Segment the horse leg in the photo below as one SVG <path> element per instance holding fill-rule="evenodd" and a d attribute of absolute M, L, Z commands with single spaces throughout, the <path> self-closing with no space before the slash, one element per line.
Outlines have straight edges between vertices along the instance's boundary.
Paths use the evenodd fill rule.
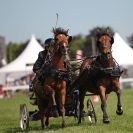
<path fill-rule="evenodd" d="M 41 126 L 43 130 L 44 128 L 44 124 L 45 114 L 44 110 L 45 110 L 43 106 L 43 103 L 38 99 L 37 98 L 37 103 L 39 110 L 41 122 Z"/>
<path fill-rule="evenodd" d="M 82 92 L 84 91 L 80 92 L 79 90 L 79 99 L 80 103 L 79 114 L 78 124 L 80 124 L 82 120 L 83 114 L 84 104 L 84 100 L 86 91 Z M 82 90 L 83 90 L 83 89 L 82 88 Z"/>
<path fill-rule="evenodd" d="M 52 116 L 54 117 L 58 117 L 59 116 L 57 108 L 57 106 L 55 98 L 55 91 L 49 86 L 45 86 L 45 90 L 47 94 L 49 97 L 49 104 L 48 108 L 51 109 L 52 107 Z"/>
<path fill-rule="evenodd" d="M 49 125 L 49 119 L 51 115 L 51 111 L 52 105 L 51 104 L 51 100 L 48 100 L 48 106 L 46 107 L 47 109 L 45 111 L 45 127 L 48 127 Z M 52 115 L 53 115 L 53 114 L 52 113 Z"/>
<path fill-rule="evenodd" d="M 45 124 L 46 127 L 48 127 L 49 123 L 49 117 L 46 117 Z"/>
<path fill-rule="evenodd" d="M 41 122 L 41 126 L 43 130 L 44 128 L 44 118 L 45 120 L 43 112 L 41 111 L 40 110 Z"/>
<path fill-rule="evenodd" d="M 48 127 L 49 123 L 50 112 L 51 110 L 52 109 L 48 110 L 47 110 L 45 123 L 45 126 Z"/>
<path fill-rule="evenodd" d="M 55 106 L 56 106 L 55 93 L 54 89 L 53 91 L 52 89 L 51 93 L 52 105 Z"/>
<path fill-rule="evenodd" d="M 121 90 L 119 88 L 117 92 L 116 90 L 117 98 L 118 98 L 117 107 L 116 113 L 119 115 L 122 115 L 123 113 L 123 111 L 121 101 Z"/>
<path fill-rule="evenodd" d="M 107 106 L 106 99 L 107 101 L 107 97 L 105 93 L 106 92 L 106 88 L 102 86 L 99 87 L 100 91 L 101 104 L 101 108 L 103 112 L 103 123 L 109 123 L 110 122 L 109 117 L 106 110 Z"/>
<path fill-rule="evenodd" d="M 60 110 L 62 118 L 62 128 L 66 127 L 65 116 L 65 106 L 66 92 L 64 91 L 62 91 L 60 95 Z M 66 89 L 65 88 L 65 90 L 66 90 Z"/>
<path fill-rule="evenodd" d="M 51 95 L 52 107 L 52 112 L 54 117 L 58 117 L 59 115 L 57 108 L 57 106 L 55 98 L 55 91 L 53 90 L 51 91 Z"/>

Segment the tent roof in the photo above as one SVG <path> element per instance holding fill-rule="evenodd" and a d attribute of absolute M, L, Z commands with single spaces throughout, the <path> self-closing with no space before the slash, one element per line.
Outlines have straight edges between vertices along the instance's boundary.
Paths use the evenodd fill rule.
<path fill-rule="evenodd" d="M 0 69 L 0 73 L 4 73 L 17 72 L 32 71 L 32 69 L 33 65 L 36 60 L 38 56 L 38 53 L 43 50 L 43 48 L 37 41 L 34 36 L 32 36 L 27 46 L 23 52 L 22 51 L 21 55 L 18 56 L 20 57 L 18 57 L 13 61 Z"/>
<path fill-rule="evenodd" d="M 115 33 L 114 38 L 114 43 L 112 47 L 112 52 L 114 59 L 120 64 L 118 65 L 122 65 L 126 66 L 129 65 L 133 65 L 133 49 L 127 44 L 126 43 L 121 37 L 119 34 L 120 33 Z"/>

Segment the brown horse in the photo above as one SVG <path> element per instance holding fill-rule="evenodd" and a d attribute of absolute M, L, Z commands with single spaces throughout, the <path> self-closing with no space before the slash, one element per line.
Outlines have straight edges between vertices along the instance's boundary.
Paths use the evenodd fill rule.
<path fill-rule="evenodd" d="M 45 126 L 48 126 L 49 122 L 49 118 L 51 115 L 57 117 L 59 112 L 62 117 L 62 127 L 65 127 L 65 109 L 64 104 L 65 106 L 66 90 L 66 77 L 68 76 L 64 61 L 65 57 L 68 53 L 68 45 L 71 38 L 72 37 L 68 36 L 68 30 L 65 30 L 61 28 L 55 28 L 57 29 L 53 29 L 55 43 L 54 44 L 52 57 L 51 55 L 49 63 L 47 66 L 47 75 L 44 76 L 46 77 L 44 81 L 43 87 L 35 87 L 37 88 L 35 93 L 36 93 L 37 100 L 37 104 L 40 112 L 41 122 L 42 128 L 44 128 L 44 121 L 46 117 Z M 59 105 L 60 110 L 58 113 L 57 106 L 57 100 Z"/>
<path fill-rule="evenodd" d="M 109 34 L 108 28 L 103 32 L 101 31 L 97 33 L 97 45 L 100 54 L 94 58 L 88 58 L 85 60 L 84 61 L 81 67 L 82 70 L 79 76 L 75 82 L 74 83 L 74 87 L 76 84 L 79 90 L 80 106 L 80 115 L 78 123 L 81 123 L 82 112 L 84 107 L 84 98 L 87 91 L 100 96 L 101 102 L 101 108 L 103 112 L 103 121 L 104 123 L 108 123 L 110 122 L 109 117 L 106 110 L 107 106 L 107 102 L 106 104 L 108 94 L 113 91 L 116 92 L 118 100 L 117 105 L 117 109 L 116 113 L 120 115 L 124 113 L 123 112 L 121 102 L 121 95 L 120 84 L 119 79 L 122 73 L 122 71 L 117 63 L 114 59 L 111 52 L 111 48 L 114 40 L 113 41 L 113 36 Z"/>

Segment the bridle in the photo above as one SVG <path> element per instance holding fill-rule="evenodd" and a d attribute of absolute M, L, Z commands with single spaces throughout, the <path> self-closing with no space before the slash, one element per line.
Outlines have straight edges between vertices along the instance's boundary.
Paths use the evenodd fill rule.
<path fill-rule="evenodd" d="M 68 53 L 69 48 L 68 43 L 68 39 L 66 35 L 61 34 L 59 35 L 65 37 L 66 36 L 65 40 L 61 39 L 60 41 L 56 36 L 55 39 L 56 51 L 63 55 L 67 55 Z M 58 35 L 57 34 L 57 36 L 58 36 Z"/>
<path fill-rule="evenodd" d="M 102 58 L 109 59 L 112 57 L 112 50 L 111 52 L 112 44 L 112 39 L 108 34 L 105 34 L 101 35 L 98 39 L 97 44 L 98 50 L 99 48 L 100 55 Z"/>

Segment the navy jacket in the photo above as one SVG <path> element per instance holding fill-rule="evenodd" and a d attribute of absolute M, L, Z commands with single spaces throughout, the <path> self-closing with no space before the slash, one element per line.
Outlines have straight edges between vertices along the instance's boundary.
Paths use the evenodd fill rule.
<path fill-rule="evenodd" d="M 33 67 L 33 72 L 36 73 L 40 68 L 41 70 L 42 65 L 44 64 L 47 53 L 47 52 L 48 51 L 44 50 L 40 52 L 39 51 L 38 57 Z"/>

